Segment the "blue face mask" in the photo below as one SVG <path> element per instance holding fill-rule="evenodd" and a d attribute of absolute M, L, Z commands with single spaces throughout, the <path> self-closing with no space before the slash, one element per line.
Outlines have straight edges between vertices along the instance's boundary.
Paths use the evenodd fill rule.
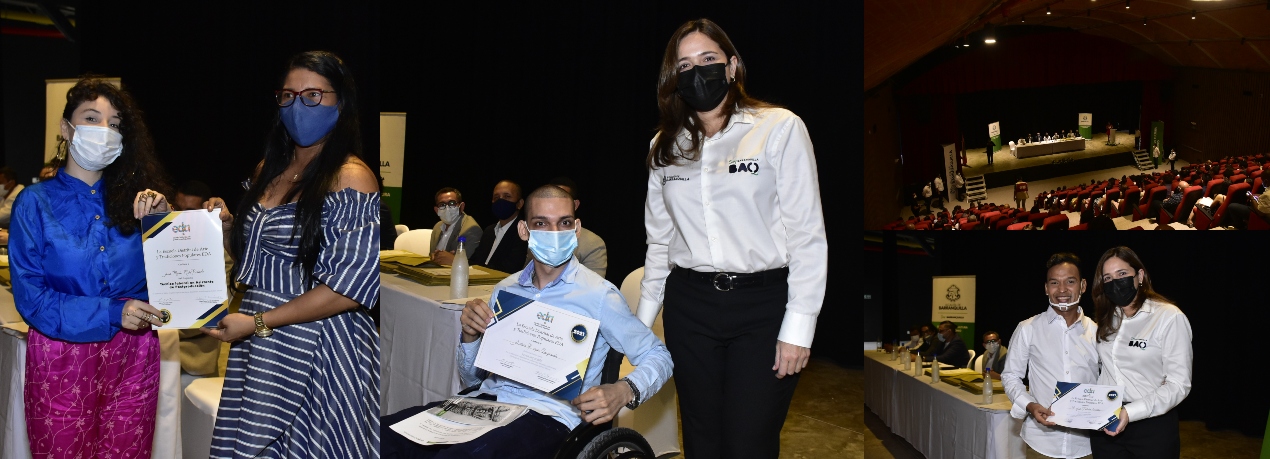
<path fill-rule="evenodd" d="M 288 133 L 296 144 L 303 147 L 311 146 L 320 140 L 332 130 L 339 117 L 339 109 L 335 106 L 319 105 L 312 107 L 307 106 L 301 103 L 293 103 L 289 106 L 280 108 L 280 117 Z"/>
<path fill-rule="evenodd" d="M 574 251 L 577 247 L 577 241 L 576 230 L 558 231 L 547 231 L 529 230 L 528 247 L 535 259 L 550 266 L 555 267 L 562 265 L 572 257 Z"/>

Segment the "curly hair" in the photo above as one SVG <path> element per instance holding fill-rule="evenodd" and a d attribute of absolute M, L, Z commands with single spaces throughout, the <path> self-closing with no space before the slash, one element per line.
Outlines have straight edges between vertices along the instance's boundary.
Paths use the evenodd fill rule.
<path fill-rule="evenodd" d="M 113 84 L 100 75 L 86 74 L 67 92 L 63 120 L 69 123 L 75 110 L 85 103 L 105 97 L 118 112 L 121 119 L 119 132 L 122 136 L 122 154 L 103 170 L 103 190 L 107 217 L 106 226 L 114 228 L 124 235 L 130 235 L 139 228 L 140 222 L 134 217 L 133 204 L 137 192 L 150 188 L 171 197 L 171 186 L 166 173 L 157 158 L 153 140 L 143 118 L 143 114 L 127 91 Z M 58 156 L 63 163 L 67 161 L 67 140 L 61 137 L 58 144 Z"/>

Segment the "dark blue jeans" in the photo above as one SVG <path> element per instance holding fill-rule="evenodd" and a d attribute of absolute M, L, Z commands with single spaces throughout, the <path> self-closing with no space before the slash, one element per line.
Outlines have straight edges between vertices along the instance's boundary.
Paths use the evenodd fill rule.
<path fill-rule="evenodd" d="M 420 445 L 397 433 L 390 426 L 442 403 L 436 402 L 427 405 L 409 408 L 381 418 L 381 459 L 451 458 L 533 458 L 537 459 L 551 458 L 570 432 L 565 425 L 551 417 L 531 411 L 507 425 L 493 430 L 470 442 L 452 445 Z M 483 394 L 477 397 L 493 400 L 497 398 Z"/>

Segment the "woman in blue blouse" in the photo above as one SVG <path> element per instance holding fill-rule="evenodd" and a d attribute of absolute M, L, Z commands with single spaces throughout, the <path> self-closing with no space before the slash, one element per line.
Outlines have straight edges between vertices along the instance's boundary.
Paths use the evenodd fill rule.
<path fill-rule="evenodd" d="M 268 138 L 263 161 L 259 163 L 237 212 L 241 220 L 223 213 L 228 247 L 236 258 L 235 279 L 249 286 L 238 314 L 230 314 L 207 334 L 233 342 L 213 436 L 210 457 L 329 458 L 366 458 L 379 456 L 379 335 L 367 310 L 376 303 L 379 291 L 380 196 L 376 177 L 362 160 L 357 91 L 352 75 L 341 59 L 326 51 L 301 53 L 290 60 L 277 96 L 278 114 Z M 211 198 L 206 207 L 224 207 L 221 198 Z"/>
<path fill-rule="evenodd" d="M 150 190 L 168 191 L 167 182 L 153 151 L 153 144 L 141 114 L 128 93 L 101 78 L 85 77 L 69 90 L 63 116 L 59 149 L 71 157 L 54 177 L 26 188 L 16 199 L 11 220 L 10 255 L 13 291 L 17 308 L 29 326 L 24 395 L 30 447 L 34 457 L 102 457 L 110 453 L 118 457 L 149 457 L 154 433 L 158 391 L 159 349 L 157 335 L 149 325 L 160 325 L 159 312 L 148 303 L 138 218 L 150 212 L 169 210 L 163 194 Z"/>

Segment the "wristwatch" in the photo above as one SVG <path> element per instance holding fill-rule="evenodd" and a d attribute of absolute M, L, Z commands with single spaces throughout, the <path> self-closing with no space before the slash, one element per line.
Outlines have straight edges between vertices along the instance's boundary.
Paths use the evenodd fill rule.
<path fill-rule="evenodd" d="M 263 318 L 263 312 L 258 312 L 254 314 L 255 328 L 254 334 L 258 337 L 265 338 L 270 336 L 273 334 L 273 330 L 264 323 Z"/>
<path fill-rule="evenodd" d="M 633 382 L 626 378 L 622 378 L 620 381 L 626 382 L 631 389 L 634 396 L 632 401 L 625 405 L 628 409 L 634 409 L 638 407 L 640 403 L 640 393 L 638 389 Z"/>

